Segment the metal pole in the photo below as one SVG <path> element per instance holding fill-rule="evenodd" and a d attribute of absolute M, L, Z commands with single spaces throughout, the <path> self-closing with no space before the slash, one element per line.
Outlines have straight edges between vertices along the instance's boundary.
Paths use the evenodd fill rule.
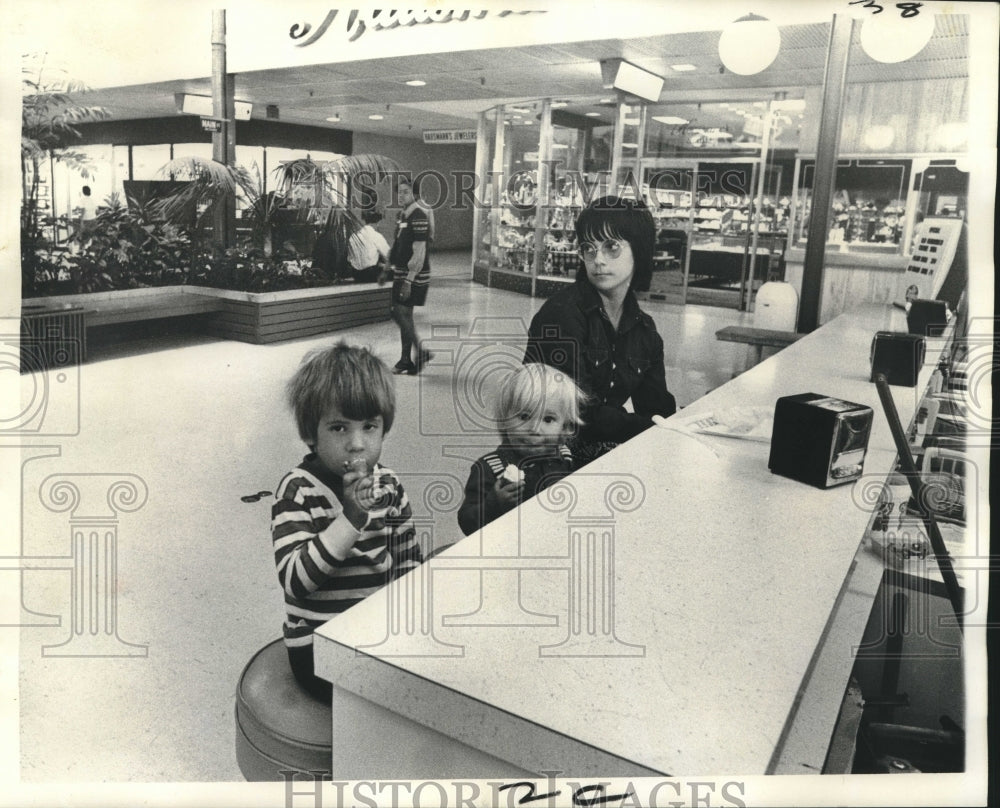
<path fill-rule="evenodd" d="M 818 327 L 821 304 L 825 253 L 834 186 L 846 84 L 846 78 L 854 21 L 852 17 L 842 14 L 835 14 L 832 23 L 825 70 L 820 116 L 812 205 L 804 263 L 799 315 L 797 331 L 805 334 Z"/>
<path fill-rule="evenodd" d="M 226 104 L 226 121 L 223 125 L 223 130 L 226 135 L 226 164 L 230 166 L 236 166 L 236 156 L 235 152 L 236 140 L 235 95 L 235 74 L 227 73 L 225 82 Z M 225 215 L 226 219 L 225 232 L 226 245 L 232 246 L 236 244 L 236 200 L 235 193 L 227 195 L 225 202 Z"/>
<path fill-rule="evenodd" d="M 765 190 L 766 170 L 771 141 L 771 134 L 773 126 L 773 101 L 769 101 L 763 119 L 763 126 L 761 152 L 755 200 L 751 206 L 750 223 L 752 236 L 748 269 L 748 278 L 745 274 L 741 279 L 740 290 L 740 311 L 749 311 L 753 296 L 753 288 L 759 243 L 759 227 L 762 219 L 763 199 Z"/>
<path fill-rule="evenodd" d="M 949 554 L 933 513 L 928 504 L 933 498 L 927 494 L 925 485 L 917 468 L 895 406 L 886 376 L 878 372 L 875 377 L 876 388 L 897 447 L 900 469 L 909 484 L 914 499 L 924 512 L 921 514 L 959 629 L 964 631 L 963 624 L 963 595 Z"/>
<path fill-rule="evenodd" d="M 225 35 L 226 29 L 226 13 L 224 9 L 212 10 L 212 72 L 211 83 L 213 106 L 213 117 L 220 119 L 227 119 L 228 106 L 227 100 L 226 51 Z M 228 204 L 222 203 L 215 206 L 213 241 L 223 249 L 231 245 L 229 239 Z M 213 161 L 228 165 L 228 128 L 231 124 L 231 120 L 226 120 L 221 127 L 221 131 L 213 132 L 212 138 L 213 150 Z"/>

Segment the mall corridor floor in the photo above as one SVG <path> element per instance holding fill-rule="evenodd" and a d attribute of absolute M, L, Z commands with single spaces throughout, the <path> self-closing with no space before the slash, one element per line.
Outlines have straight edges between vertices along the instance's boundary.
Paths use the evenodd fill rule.
<path fill-rule="evenodd" d="M 241 669 L 257 649 L 280 635 L 284 608 L 273 564 L 269 528 L 271 496 L 248 496 L 271 491 L 305 452 L 283 398 L 283 386 L 305 352 L 338 339 L 370 347 L 391 365 L 398 358 L 399 340 L 396 326 L 388 320 L 346 332 L 264 346 L 185 335 L 154 336 L 95 352 L 79 373 L 80 432 L 64 438 L 31 442 L 22 459 L 22 553 L 33 556 L 68 556 L 76 520 L 88 514 L 117 535 L 117 641 L 104 656 L 72 657 L 53 655 L 71 633 L 71 593 L 82 591 L 67 569 L 53 567 L 24 572 L 20 640 L 20 772 L 23 782 L 96 782 L 241 781 L 234 750 L 234 691 Z M 397 420 L 385 442 L 382 461 L 405 479 L 412 500 L 436 477 L 464 481 L 472 458 L 492 449 L 498 442 L 486 418 L 497 371 L 521 355 L 527 323 L 542 301 L 473 284 L 468 279 L 468 253 L 439 255 L 427 307 L 416 310 L 417 327 L 437 356 L 419 377 L 397 377 Z M 727 309 L 644 301 L 666 344 L 667 383 L 682 407 L 730 379 L 744 367 L 748 346 L 716 342 L 715 331 L 728 324 L 749 324 L 751 316 Z M 450 543 L 462 535 L 450 517 L 434 527 L 433 544 Z M 59 486 L 67 478 L 82 492 L 80 503 L 68 503 Z"/>

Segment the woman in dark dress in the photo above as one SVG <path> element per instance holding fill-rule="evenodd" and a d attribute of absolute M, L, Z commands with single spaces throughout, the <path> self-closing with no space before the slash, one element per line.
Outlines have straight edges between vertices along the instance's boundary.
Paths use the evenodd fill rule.
<path fill-rule="evenodd" d="M 582 413 L 583 427 L 570 445 L 578 467 L 652 426 L 654 415 L 666 417 L 675 413 L 677 403 L 666 387 L 663 342 L 651 317 L 640 309 L 633 290 L 649 288 L 656 230 L 650 211 L 639 201 L 610 196 L 593 201 L 578 217 L 575 230 L 583 264 L 573 285 L 550 297 L 532 319 L 524 362 L 542 362 L 567 372 L 591 398 Z M 623 406 L 631 399 L 632 413 Z"/>

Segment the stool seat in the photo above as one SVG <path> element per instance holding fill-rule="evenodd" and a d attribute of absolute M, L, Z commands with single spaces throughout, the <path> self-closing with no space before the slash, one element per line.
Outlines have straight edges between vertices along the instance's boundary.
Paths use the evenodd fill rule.
<path fill-rule="evenodd" d="M 266 645 L 255 654 L 244 668 L 237 687 L 235 714 L 237 763 L 247 781 L 281 781 L 286 778 L 279 772 L 291 770 L 305 772 L 330 772 L 332 749 L 332 721 L 330 705 L 318 700 L 301 687 L 292 673 L 284 643 L 279 639 Z"/>

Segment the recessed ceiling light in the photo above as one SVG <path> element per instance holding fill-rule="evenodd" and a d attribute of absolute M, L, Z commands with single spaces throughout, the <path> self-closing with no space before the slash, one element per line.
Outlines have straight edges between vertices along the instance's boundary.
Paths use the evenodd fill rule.
<path fill-rule="evenodd" d="M 340 115 L 335 113 L 331 116 L 330 116 L 325 119 L 329 122 L 339 122 L 341 121 L 341 117 Z"/>
<path fill-rule="evenodd" d="M 564 101 L 553 101 L 551 105 L 552 108 L 562 108 L 568 106 L 568 102 Z"/>
<path fill-rule="evenodd" d="M 670 66 L 672 70 L 679 72 L 685 72 L 697 70 L 697 67 L 694 65 L 685 63 L 683 64 L 678 64 Z"/>
<path fill-rule="evenodd" d="M 639 147 L 637 143 L 635 143 L 624 142 L 621 144 L 623 148 L 635 149 Z"/>
<path fill-rule="evenodd" d="M 584 114 L 588 117 L 600 117 L 601 113 L 597 112 L 588 112 Z"/>
<path fill-rule="evenodd" d="M 426 81 L 418 79 L 414 79 L 405 82 L 406 85 L 414 87 L 426 86 Z"/>
<path fill-rule="evenodd" d="M 599 103 L 604 104 L 612 103 L 614 99 L 610 98 L 601 98 L 600 100 L 599 98 Z"/>
<path fill-rule="evenodd" d="M 557 143 L 553 143 L 552 146 L 553 149 L 567 149 L 569 148 L 567 144 Z"/>
<path fill-rule="evenodd" d="M 368 116 L 369 120 L 383 120 L 384 116 L 380 114 L 372 114 Z"/>

